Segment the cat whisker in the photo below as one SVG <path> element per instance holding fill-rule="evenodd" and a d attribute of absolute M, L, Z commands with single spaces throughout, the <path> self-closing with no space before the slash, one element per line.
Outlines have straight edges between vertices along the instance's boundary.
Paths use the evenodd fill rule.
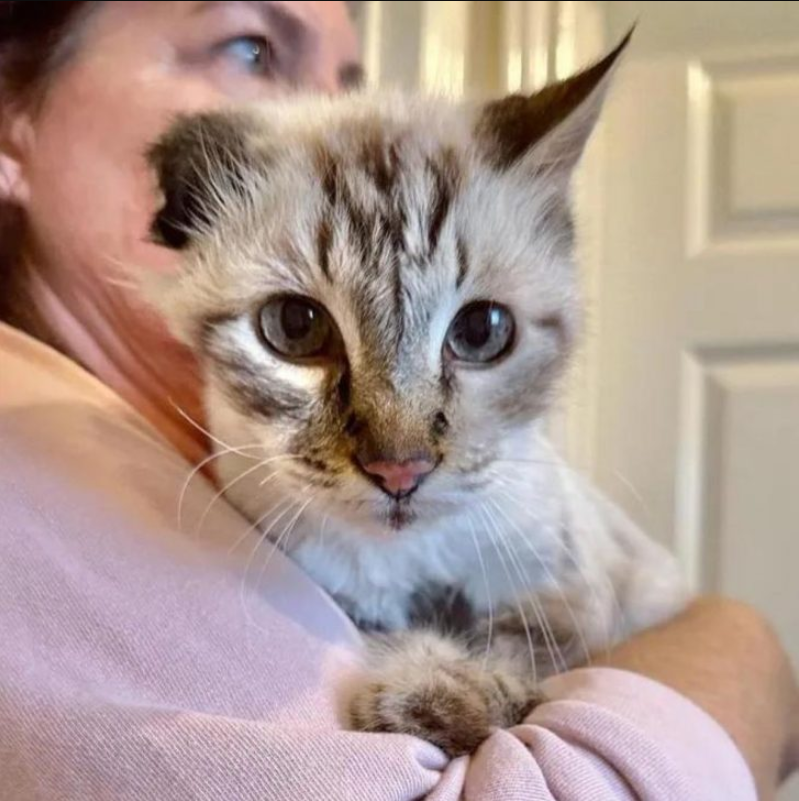
<path fill-rule="evenodd" d="M 492 597 L 486 565 L 479 545 L 476 528 L 473 518 L 471 514 L 467 514 L 467 519 L 469 523 L 471 536 L 480 566 L 481 570 L 486 594 L 488 609 L 488 625 L 487 638 L 485 652 L 483 659 L 483 670 L 485 671 L 487 667 L 492 642 L 493 632 L 494 617 Z"/>
<path fill-rule="evenodd" d="M 297 501 L 288 508 L 299 505 L 299 508 L 292 518 L 283 528 L 277 538 L 273 543 L 272 549 L 262 565 L 258 577 L 255 582 L 256 587 L 259 585 L 268 568 L 268 566 L 285 540 L 285 546 L 287 549 L 289 541 L 298 521 L 304 512 L 316 498 L 316 495 L 312 495 L 306 502 L 300 505 Z M 277 523 L 276 519 L 264 535 L 264 540 Z M 260 629 L 260 628 L 247 613 L 248 622 Z"/>
<path fill-rule="evenodd" d="M 204 469 L 206 465 L 219 458 L 234 452 L 238 452 L 243 448 L 247 448 L 262 447 L 259 445 L 251 446 L 238 446 L 236 450 L 229 448 L 224 448 L 209 455 L 201 460 L 189 473 L 183 485 L 179 494 L 177 514 L 177 520 L 178 530 L 183 531 L 183 510 L 185 502 L 185 497 L 191 483 L 196 476 Z"/>
<path fill-rule="evenodd" d="M 521 602 L 518 590 L 513 580 L 504 557 L 494 536 L 491 530 L 495 525 L 485 505 L 480 504 L 479 508 L 490 525 L 486 530 L 510 584 L 513 588 L 518 610 L 522 621 L 527 641 L 530 657 L 533 676 L 533 681 L 537 684 L 538 676 L 534 645 L 530 628 L 523 606 Z"/>
<path fill-rule="evenodd" d="M 204 467 L 215 459 L 229 452 L 228 450 L 216 452 L 204 458 L 192 468 L 183 484 L 179 495 L 177 507 L 177 526 L 179 531 L 183 532 L 183 512 L 185 501 L 185 496 L 192 481 L 195 477 Z"/>
<path fill-rule="evenodd" d="M 240 584 L 240 602 L 246 619 L 248 623 L 255 625 L 249 613 L 245 599 L 245 589 L 254 558 L 256 554 L 264 543 L 269 542 L 268 536 L 280 520 L 298 506 L 298 502 L 289 500 L 284 508 L 271 523 L 267 529 L 262 531 L 258 541 L 250 556 Z M 268 518 L 270 514 L 282 504 L 287 503 L 284 498 L 257 520 L 250 528 L 247 533 L 254 531 Z M 280 544 L 283 535 L 283 531 L 276 541 L 272 542 L 272 549 L 266 561 L 269 562 Z M 259 574 L 259 582 L 263 574 L 263 568 Z"/>
<path fill-rule="evenodd" d="M 556 671 L 559 670 L 558 659 L 565 667 L 565 661 L 558 645 L 549 621 L 544 610 L 538 601 L 534 591 L 526 577 L 512 540 L 506 536 L 507 532 L 505 530 L 502 534 L 502 541 L 511 562 L 515 569 L 523 590 L 525 591 L 526 598 L 532 608 L 544 639 L 544 643 L 552 664 Z"/>
<path fill-rule="evenodd" d="M 595 604 L 598 608 L 602 606 L 603 600 L 595 583 L 590 580 L 582 560 L 563 538 L 559 538 L 556 543 L 574 567 L 577 573 L 591 594 Z M 605 630 L 604 635 L 607 651 L 615 640 L 615 636 L 610 628 L 613 624 L 613 620 L 617 621 L 622 627 L 625 616 L 617 595 L 616 589 L 611 578 L 603 573 L 595 577 L 603 582 L 608 590 L 608 594 L 615 613 L 612 619 L 608 619 L 608 626 Z M 525 506 L 518 497 L 499 488 L 503 495 L 529 517 L 533 517 L 532 510 Z M 580 476 L 580 474 L 564 464 L 556 477 L 562 489 L 566 489 L 566 479 L 564 473 Z M 571 513 L 571 507 L 565 503 L 563 512 L 567 515 Z M 567 520 L 563 523 L 566 530 L 571 530 L 571 522 Z"/>
<path fill-rule="evenodd" d="M 303 503 L 295 502 L 299 507 L 296 513 L 284 527 L 276 540 L 274 541 L 272 550 L 262 566 L 256 583 L 256 587 L 259 584 L 269 564 L 274 557 L 275 553 L 279 550 L 284 541 L 287 548 L 291 536 L 300 518 L 304 512 L 316 498 L 316 493 Z M 274 525 L 270 528 L 270 532 Z"/>
<path fill-rule="evenodd" d="M 613 474 L 627 489 L 637 503 L 647 522 L 651 521 L 652 515 L 652 511 L 641 493 L 632 481 L 618 470 L 614 470 Z"/>
<path fill-rule="evenodd" d="M 320 546 L 324 546 L 325 540 L 326 527 L 329 519 L 329 513 L 323 516 L 317 536 Z"/>
<path fill-rule="evenodd" d="M 265 460 L 265 462 L 257 464 L 243 471 L 218 491 L 204 509 L 202 514 L 195 528 L 195 536 L 200 536 L 204 526 L 206 519 L 214 505 L 234 486 L 249 475 L 265 466 L 271 460 Z M 278 475 L 278 471 L 274 471 L 266 478 L 273 478 Z M 263 486 L 266 481 L 264 481 L 258 486 Z"/>
<path fill-rule="evenodd" d="M 206 465 L 217 459 L 232 453 L 238 453 L 243 449 L 263 448 L 259 443 L 247 446 L 238 446 L 235 450 L 230 448 L 226 448 L 216 451 L 203 459 L 191 470 L 180 492 L 178 504 L 178 526 L 179 530 L 183 531 L 183 512 L 185 497 L 191 482 Z M 216 494 L 201 516 L 200 522 L 195 528 L 194 536 L 196 536 L 214 502 L 235 483 L 236 479 Z M 269 461 L 261 461 L 251 470 L 246 472 L 251 472 Z"/>
<path fill-rule="evenodd" d="M 555 669 L 559 670 L 559 660 L 563 669 L 567 669 L 567 663 L 559 646 L 545 611 L 537 600 L 534 592 L 528 583 L 526 588 L 528 592 L 528 599 L 533 609 L 541 629 L 550 658 Z M 511 524 L 516 532 L 521 538 L 524 544 L 531 548 L 535 558 L 547 574 L 549 579 L 560 589 L 559 585 L 528 539 L 509 519 L 499 505 L 493 501 L 489 501 L 494 508 L 500 513 L 507 523 Z M 524 573 L 514 547 L 513 542 L 504 537 L 504 543 L 521 581 L 524 582 Z M 570 613 L 576 627 L 577 625 L 575 615 Z M 564 603 L 568 604 L 561 590 Z"/>
<path fill-rule="evenodd" d="M 232 554 L 245 539 L 251 534 L 257 531 L 258 527 L 274 512 L 279 508 L 288 502 L 286 498 L 281 498 L 278 502 L 246 529 L 228 550 L 228 554 Z M 259 533 L 257 541 L 259 546 L 263 541 L 264 537 Z"/>
<path fill-rule="evenodd" d="M 613 615 L 608 616 L 607 623 L 602 634 L 605 656 L 609 658 L 609 652 L 617 637 L 619 631 L 614 631 L 614 627 L 618 626 L 623 630 L 625 615 L 624 611 L 619 601 L 617 592 L 613 580 L 604 571 L 595 575 L 596 581 L 591 581 L 586 570 L 575 553 L 575 549 L 570 547 L 565 542 L 560 544 L 564 553 L 574 566 L 583 582 L 591 593 L 595 606 L 600 609 L 604 602 L 596 583 L 600 581 L 605 588 L 613 611 Z"/>
<path fill-rule="evenodd" d="M 256 471 L 276 461 L 289 460 L 294 460 L 300 458 L 292 455 L 277 455 L 261 460 L 256 464 L 243 471 L 219 490 L 205 508 L 195 529 L 195 536 L 198 536 L 201 531 L 207 517 L 215 503 L 233 487 L 242 480 Z M 260 482 L 259 487 L 262 487 L 278 475 L 280 471 L 274 471 Z"/>
<path fill-rule="evenodd" d="M 496 463 L 527 464 L 543 467 L 548 467 L 557 473 L 567 473 L 580 479 L 584 479 L 584 474 L 569 465 L 563 461 L 555 460 L 530 459 L 522 458 L 499 458 L 493 461 Z M 528 476 L 521 472 L 504 476 L 504 478 L 518 482 L 528 480 Z"/>
<path fill-rule="evenodd" d="M 530 464 L 555 468 L 563 467 L 564 465 L 554 460 L 533 459 L 525 458 L 506 458 L 497 458 L 492 460 L 492 463 L 515 463 Z"/>
<path fill-rule="evenodd" d="M 271 462 L 272 461 L 282 460 L 293 461 L 300 461 L 302 457 L 287 454 L 274 457 L 267 461 Z M 267 478 L 261 482 L 259 486 L 264 486 L 271 479 Z"/>
<path fill-rule="evenodd" d="M 214 435 L 196 421 L 185 411 L 170 398 L 169 403 L 184 420 L 201 433 L 202 433 L 211 441 L 223 448 L 248 458 L 257 460 L 258 457 L 249 456 L 246 452 L 247 450 L 251 450 L 257 447 L 263 448 L 263 445 L 237 446 L 233 446 L 225 442 Z"/>
<path fill-rule="evenodd" d="M 604 643 L 604 652 L 606 659 L 609 658 L 611 648 L 616 638 L 613 630 L 614 620 L 621 621 L 624 617 L 613 582 L 607 575 L 601 573 L 596 575 L 596 579 L 604 585 L 607 590 L 607 596 L 614 611 L 614 616 L 609 616 L 606 625 L 599 635 Z M 596 583 L 589 578 L 586 571 L 580 564 L 572 549 L 564 542 L 561 547 L 564 553 L 575 567 L 583 583 L 587 588 L 596 607 L 600 608 L 604 602 Z M 590 665 L 592 661 L 590 654 L 586 661 Z"/>
<path fill-rule="evenodd" d="M 522 541 L 525 545 L 529 549 L 562 600 L 578 636 L 587 663 L 591 664 L 591 653 L 586 640 L 585 635 L 569 602 L 560 582 L 555 577 L 551 570 L 532 542 L 529 537 L 524 537 L 517 524 L 509 519 L 506 513 L 500 506 L 495 504 L 495 508 L 516 530 L 521 536 Z M 586 586 L 592 594 L 598 605 L 599 597 L 595 587 L 588 579 L 584 573 L 580 562 L 572 555 L 572 561 Z M 519 500 L 510 493 L 501 489 L 498 491 L 507 499 L 524 511 L 524 507 Z M 556 542 L 559 547 L 571 555 L 567 544 L 559 537 Z"/>
<path fill-rule="evenodd" d="M 613 632 L 614 620 L 617 625 L 623 626 L 625 615 L 618 597 L 614 582 L 605 570 L 596 575 L 596 579 L 604 584 L 608 594 L 614 614 L 608 617 L 607 624 L 604 631 L 605 653 L 607 657 L 617 635 Z M 596 582 L 592 582 L 589 577 L 587 571 L 574 546 L 570 548 L 568 542 L 561 538 L 558 542 L 567 558 L 571 561 L 584 583 L 591 593 L 596 607 L 600 608 L 603 604 Z M 565 490 L 565 478 L 561 473 L 558 477 L 561 487 Z M 572 507 L 567 504 L 564 511 L 567 516 L 573 514 Z M 570 518 L 563 523 L 570 531 L 573 526 Z"/>

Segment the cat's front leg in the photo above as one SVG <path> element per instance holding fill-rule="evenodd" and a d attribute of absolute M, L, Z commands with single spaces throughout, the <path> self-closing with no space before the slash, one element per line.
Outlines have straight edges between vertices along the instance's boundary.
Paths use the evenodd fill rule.
<path fill-rule="evenodd" d="M 373 641 L 369 674 L 350 701 L 351 724 L 360 731 L 405 733 L 419 737 L 436 745 L 453 757 L 471 753 L 496 729 L 518 724 L 542 699 L 529 678 L 514 671 L 512 664 L 494 660 L 485 666 L 482 657 L 472 653 L 464 642 L 431 631 L 410 630 Z"/>

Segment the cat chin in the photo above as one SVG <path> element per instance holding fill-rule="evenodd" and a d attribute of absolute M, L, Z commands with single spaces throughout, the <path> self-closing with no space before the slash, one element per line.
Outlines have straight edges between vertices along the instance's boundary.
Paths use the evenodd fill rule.
<path fill-rule="evenodd" d="M 416 522 L 418 515 L 411 505 L 406 504 L 402 501 L 397 501 L 392 504 L 386 517 L 386 524 L 391 530 L 399 532 L 411 526 Z"/>
<path fill-rule="evenodd" d="M 355 514 L 342 514 L 337 521 L 339 529 L 355 536 L 371 539 L 392 539 L 398 536 L 405 536 L 421 532 L 427 527 L 422 515 L 409 505 L 400 503 L 390 507 L 382 504 L 380 509 L 376 508 L 372 511 Z"/>
<path fill-rule="evenodd" d="M 368 502 L 330 504 L 326 509 L 326 531 L 330 533 L 334 531 L 347 537 L 381 541 L 424 536 L 436 529 L 438 523 L 452 512 L 443 505 L 430 501 L 419 501 L 410 499 L 397 501 L 376 499 Z"/>

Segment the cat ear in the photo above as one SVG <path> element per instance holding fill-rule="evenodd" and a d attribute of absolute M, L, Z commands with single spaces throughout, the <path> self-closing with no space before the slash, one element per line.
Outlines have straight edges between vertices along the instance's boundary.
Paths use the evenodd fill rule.
<path fill-rule="evenodd" d="M 577 74 L 566 79 L 549 85 L 531 96 L 514 95 L 486 104 L 478 115 L 476 134 L 492 164 L 500 169 L 509 169 L 518 165 L 528 166 L 532 171 L 568 177 L 578 162 L 598 118 L 616 64 L 628 44 L 633 32 L 632 28 L 612 52 L 598 62 Z"/>
<path fill-rule="evenodd" d="M 156 173 L 163 201 L 151 224 L 151 234 L 155 242 L 179 250 L 188 245 L 194 235 L 208 230 L 224 210 L 231 197 L 244 192 L 246 175 L 258 161 L 250 140 L 251 121 L 244 113 L 219 111 L 182 116 L 148 151 L 147 158 Z"/>

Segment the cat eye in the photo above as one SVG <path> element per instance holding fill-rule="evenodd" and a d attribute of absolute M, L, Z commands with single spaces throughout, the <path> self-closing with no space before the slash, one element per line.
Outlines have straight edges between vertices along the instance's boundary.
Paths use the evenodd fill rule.
<path fill-rule="evenodd" d="M 487 364 L 498 360 L 508 352 L 513 344 L 515 325 L 511 312 L 502 305 L 486 301 L 480 301 L 465 306 L 456 316 L 449 329 L 446 339 L 446 348 L 450 357 L 462 362 L 476 364 Z"/>
<path fill-rule="evenodd" d="M 291 360 L 300 360 L 323 359 L 334 355 L 338 339 L 335 326 L 326 310 L 310 299 L 298 296 L 284 296 L 271 299 L 261 308 L 258 317 L 258 323 L 261 335 L 269 347 L 279 355 Z"/>

